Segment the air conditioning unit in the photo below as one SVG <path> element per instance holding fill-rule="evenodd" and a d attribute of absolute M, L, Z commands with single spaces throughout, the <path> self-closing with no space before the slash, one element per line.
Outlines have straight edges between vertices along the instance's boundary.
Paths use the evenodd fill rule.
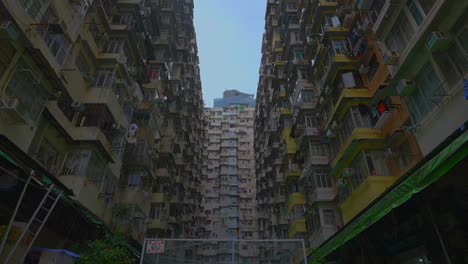
<path fill-rule="evenodd" d="M 428 49 L 433 52 L 439 52 L 446 51 L 448 48 L 450 44 L 450 37 L 446 33 L 437 31 L 435 31 L 430 34 L 425 44 L 427 48 Z"/>
<path fill-rule="evenodd" d="M 385 65 L 395 65 L 397 63 L 400 56 L 400 54 L 396 51 L 389 51 L 391 50 L 387 51 L 383 57 L 383 61 Z"/>
<path fill-rule="evenodd" d="M 0 21 L 0 39 L 15 40 L 19 37 L 19 32 L 11 21 Z"/>
<path fill-rule="evenodd" d="M 401 79 L 396 87 L 396 89 L 399 95 L 402 96 L 406 96 L 410 95 L 415 91 L 416 87 L 415 83 L 413 81 L 406 79 Z"/>

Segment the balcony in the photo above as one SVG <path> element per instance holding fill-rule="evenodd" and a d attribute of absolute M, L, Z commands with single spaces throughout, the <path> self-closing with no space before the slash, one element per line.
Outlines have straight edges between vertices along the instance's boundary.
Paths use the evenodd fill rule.
<path fill-rule="evenodd" d="M 147 209 L 149 210 L 152 194 L 152 188 L 153 178 L 149 177 L 147 171 L 138 169 L 133 169 L 128 171 L 126 175 L 121 175 L 120 182 L 119 201 L 126 203 L 132 203 L 137 205 L 141 208 Z"/>
<path fill-rule="evenodd" d="M 362 115 L 357 107 L 351 107 L 343 121 L 342 127 L 333 140 L 332 149 L 334 159 L 332 163 L 332 168 L 331 175 L 334 175 L 340 172 L 344 165 L 352 159 L 358 150 L 364 146 L 367 147 L 371 147 L 375 148 L 382 147 L 384 135 L 380 130 L 373 128 L 367 115 Z M 338 143 L 342 141 L 342 144 Z"/>
<path fill-rule="evenodd" d="M 89 181 L 91 183 L 98 183 L 102 181 L 105 175 L 106 171 L 106 164 L 97 158 L 97 155 L 90 149 L 83 149 L 81 150 L 76 150 L 68 152 L 64 155 L 63 164 L 61 168 L 60 173 L 59 179 L 68 187 L 73 190 L 76 195 L 80 195 L 82 188 L 85 183 L 85 181 Z"/>
<path fill-rule="evenodd" d="M 294 179 L 298 179 L 299 178 L 301 174 L 301 170 L 297 168 L 292 168 L 294 169 L 288 169 L 287 173 L 286 174 L 288 180 Z"/>
<path fill-rule="evenodd" d="M 287 201 L 287 199 L 286 194 L 276 194 L 274 198 L 275 198 L 275 203 L 286 203 Z"/>
<path fill-rule="evenodd" d="M 373 201 L 383 193 L 397 178 L 393 176 L 369 176 L 355 189 L 352 192 L 347 198 L 340 206 L 343 220 L 343 224 L 345 224 L 349 221 L 355 216 L 362 210 L 368 206 L 371 201 Z"/>
<path fill-rule="evenodd" d="M 160 154 L 162 154 L 172 156 L 174 153 L 174 145 L 171 138 L 169 137 L 163 137 L 161 141 L 160 148 Z"/>
<path fill-rule="evenodd" d="M 353 18 L 351 14 L 345 16 L 345 20 L 341 22 L 339 17 L 335 15 L 325 15 L 322 23 L 320 27 L 320 31 L 319 35 L 322 41 L 329 38 L 329 36 L 344 36 L 348 33 L 350 28 L 349 28 L 352 23 Z"/>
<path fill-rule="evenodd" d="M 282 146 L 284 148 L 282 152 L 291 156 L 295 154 L 297 150 L 297 146 L 295 140 L 291 137 L 290 136 L 291 132 L 291 128 L 286 127 L 286 128 L 283 129 L 281 138 L 282 138 L 283 143 Z"/>
<path fill-rule="evenodd" d="M 20 60 L 8 82 L 5 89 L 0 97 L 0 120 L 10 124 L 24 124 L 31 125 L 36 122 L 47 101 L 48 92 L 31 68 L 22 60 Z"/>
<path fill-rule="evenodd" d="M 366 104 L 372 96 L 369 90 L 365 88 L 357 88 L 349 89 L 345 88 L 341 90 L 341 94 L 335 100 L 331 99 L 330 104 L 328 108 L 326 121 L 326 125 L 324 126 L 325 130 L 329 127 L 332 121 L 336 120 L 336 116 L 343 116 L 345 111 L 348 111 L 350 106 L 362 104 Z"/>
<path fill-rule="evenodd" d="M 312 232 L 312 234 L 307 234 L 309 235 L 310 247 L 314 248 L 320 246 L 320 244 L 327 240 L 329 238 L 335 233 L 339 230 L 337 225 L 322 225 L 320 224 L 319 226 L 314 228 Z M 307 225 L 311 224 L 312 226 L 312 219 L 308 218 L 306 221 L 308 222 Z"/>
<path fill-rule="evenodd" d="M 305 222 L 305 218 L 300 218 L 302 219 L 296 219 L 291 225 L 288 231 L 288 237 L 289 239 L 293 239 L 297 237 L 295 236 L 301 233 L 306 233 L 307 231 Z"/>
<path fill-rule="evenodd" d="M 112 146 L 110 142 L 104 133 L 103 129 L 97 126 L 75 126 L 64 114 L 55 101 L 49 101 L 46 105 L 47 109 L 52 116 L 61 126 L 72 139 L 72 140 L 79 141 L 97 142 L 101 146 L 104 151 L 104 154 L 111 160 L 113 159 L 113 155 Z"/>
<path fill-rule="evenodd" d="M 122 80 L 118 79 L 114 79 L 110 85 L 106 86 L 95 86 L 88 90 L 86 94 L 81 98 L 82 103 L 87 104 L 104 104 L 108 107 L 114 118 L 116 122 L 125 127 L 129 127 L 129 120 L 127 119 L 127 115 L 124 111 L 124 106 L 126 98 L 128 98 L 128 89 L 129 85 Z"/>
<path fill-rule="evenodd" d="M 144 167 L 151 171 L 155 170 L 155 165 L 153 161 L 152 153 L 155 151 L 150 144 L 147 139 L 137 139 L 136 143 L 132 144 L 127 144 L 124 155 L 125 166 L 133 166 Z"/>
<path fill-rule="evenodd" d="M 153 192 L 152 195 L 151 202 L 154 203 L 164 203 L 167 199 L 166 195 L 164 194 L 166 193 L 157 193 Z"/>
<path fill-rule="evenodd" d="M 310 28 L 310 32 L 317 32 L 318 29 L 324 14 L 327 13 L 333 13 L 336 9 L 338 2 L 337 0 L 320 0 L 318 1 L 311 1 L 307 6 L 306 13 L 307 15 L 305 21 L 304 19 L 305 24 L 308 24 Z"/>
<path fill-rule="evenodd" d="M 157 169 L 156 170 L 156 177 L 161 178 L 167 178 L 171 177 L 171 173 L 170 173 L 168 168 L 159 168 Z"/>
<path fill-rule="evenodd" d="M 316 87 L 321 91 L 328 85 L 334 82 L 337 75 L 338 71 L 343 70 L 355 70 L 357 66 L 359 59 L 358 57 L 348 55 L 349 53 L 344 49 L 342 53 L 336 53 L 330 50 L 327 55 L 324 59 L 324 61 L 316 71 L 315 76 L 318 76 L 316 83 Z"/>
<path fill-rule="evenodd" d="M 302 193 L 296 192 L 295 193 L 291 193 L 288 198 L 288 210 L 290 213 L 294 206 L 299 205 L 303 205 L 305 202 L 305 197 Z"/>
<path fill-rule="evenodd" d="M 168 225 L 166 221 L 160 218 L 156 219 L 151 219 L 147 226 L 147 227 L 150 231 L 151 229 L 156 230 L 166 230 L 168 226 Z"/>
<path fill-rule="evenodd" d="M 117 15 L 113 15 L 112 19 L 110 22 L 110 29 L 113 31 L 132 31 L 135 29 L 136 21 L 133 15 L 129 15 L 119 14 Z M 136 0 L 118 0 L 119 4 L 133 4 L 138 1 Z"/>

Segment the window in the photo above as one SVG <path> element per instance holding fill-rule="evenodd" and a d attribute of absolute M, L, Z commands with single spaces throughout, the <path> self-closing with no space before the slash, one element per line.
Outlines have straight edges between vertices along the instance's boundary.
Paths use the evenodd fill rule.
<path fill-rule="evenodd" d="M 387 165 L 385 161 L 385 157 L 383 152 L 371 151 L 363 151 L 364 160 L 361 159 L 359 154 L 354 163 L 355 167 L 358 171 L 358 172 L 373 176 L 379 176 L 390 175 L 388 171 Z M 364 161 L 364 165 L 362 162 Z"/>
<path fill-rule="evenodd" d="M 162 1 L 161 7 L 163 8 L 167 8 L 168 9 L 172 8 L 172 0 L 164 0 L 166 1 Z"/>
<path fill-rule="evenodd" d="M 150 211 L 150 213 L 149 217 L 152 219 L 158 219 L 162 217 L 162 204 L 152 204 Z"/>
<path fill-rule="evenodd" d="M 313 102 L 314 98 L 315 98 L 314 93 L 312 90 L 302 90 L 300 93 L 300 98 L 302 103 L 309 103 Z"/>
<path fill-rule="evenodd" d="M 344 55 L 346 54 L 348 50 L 347 48 L 347 44 L 345 40 L 333 40 L 332 43 L 333 49 L 335 54 L 340 54 Z"/>
<path fill-rule="evenodd" d="M 305 69 L 300 69 L 300 73 L 301 79 L 306 80 L 307 78 L 307 70 Z"/>
<path fill-rule="evenodd" d="M 81 54 L 77 56 L 75 62 L 76 65 L 81 74 L 88 74 L 89 72 L 89 68 L 83 56 Z"/>
<path fill-rule="evenodd" d="M 434 5 L 436 1 L 437 0 L 408 0 L 406 4 L 408 8 L 409 11 L 413 17 L 418 26 L 419 25 L 420 25 L 430 11 Z"/>
<path fill-rule="evenodd" d="M 375 54 L 374 54 L 368 64 L 368 67 L 367 76 L 369 80 L 372 80 L 375 74 L 379 68 L 379 63 Z"/>
<path fill-rule="evenodd" d="M 336 224 L 335 219 L 335 214 L 334 210 L 330 209 L 324 209 L 322 210 L 323 214 L 324 224 L 329 225 L 334 225 Z"/>
<path fill-rule="evenodd" d="M 104 194 L 105 198 L 111 197 L 114 195 L 116 183 L 117 181 L 116 177 L 109 171 L 108 171 L 106 175 L 102 189 L 102 193 Z"/>
<path fill-rule="evenodd" d="M 117 15 L 113 16 L 112 20 L 112 24 L 125 25 L 129 24 L 131 22 L 132 16 L 131 14 L 123 14 L 121 15 Z"/>
<path fill-rule="evenodd" d="M 284 126 L 287 127 L 291 127 L 292 126 L 292 122 L 290 118 L 285 118 L 284 121 Z"/>
<path fill-rule="evenodd" d="M 294 53 L 294 60 L 302 60 L 304 57 L 304 51 L 302 50 L 295 50 Z"/>
<path fill-rule="evenodd" d="M 389 50 L 396 51 L 401 54 L 405 49 L 410 40 L 414 34 L 414 30 L 405 13 L 403 11 L 398 17 L 389 33 L 385 39 L 385 43 Z"/>
<path fill-rule="evenodd" d="M 128 186 L 131 187 L 142 187 L 143 182 L 142 179 L 142 173 L 140 172 L 129 172 L 128 175 Z"/>
<path fill-rule="evenodd" d="M 59 158 L 59 154 L 60 155 L 58 151 L 47 139 L 43 139 L 43 141 L 39 147 L 39 148 L 36 155 L 35 156 L 42 164 L 45 167 L 50 170 L 51 172 L 54 168 L 62 166 L 61 165 L 62 160 Z"/>
<path fill-rule="evenodd" d="M 300 41 L 300 35 L 298 31 L 294 31 L 292 32 L 293 40 L 296 41 Z"/>
<path fill-rule="evenodd" d="M 319 127 L 317 126 L 319 126 L 319 122 L 318 122 L 317 118 L 314 117 L 310 115 L 305 115 L 305 126 L 309 128 Z"/>
<path fill-rule="evenodd" d="M 309 142 L 309 144 L 310 154 L 314 156 L 321 156 L 326 154 L 325 152 L 324 145 L 317 143 Z"/>
<path fill-rule="evenodd" d="M 39 1 L 35 0 L 20 0 L 20 2 L 23 7 L 30 17 L 34 19 L 35 20 L 39 18 L 40 16 L 41 3 Z"/>
<path fill-rule="evenodd" d="M 405 98 L 412 120 L 414 124 L 418 124 L 435 106 L 434 100 L 440 92 L 441 87 L 441 83 L 439 79 L 433 69 L 430 63 L 426 63 L 422 68 L 416 75 L 416 88 L 413 94 Z"/>
<path fill-rule="evenodd" d="M 314 177 L 317 189 L 318 188 L 328 188 L 332 187 L 332 184 L 330 179 L 328 176 L 328 172 L 324 170 L 314 170 Z"/>
<path fill-rule="evenodd" d="M 304 217 L 304 210 L 303 206 L 296 206 L 294 207 L 293 216 L 296 218 L 300 218 Z"/>
<path fill-rule="evenodd" d="M 320 227 L 320 216 L 317 208 L 314 208 L 312 211 L 311 217 L 309 218 L 307 223 L 307 227 L 309 234 L 311 234 Z"/>
<path fill-rule="evenodd" d="M 171 23 L 171 21 L 170 16 L 162 16 L 162 23 L 167 25 Z"/>
<path fill-rule="evenodd" d="M 409 0 L 408 2 L 407 0 L 407 6 L 409 11 L 412 15 L 417 25 L 420 25 L 422 22 L 424 18 L 424 14 L 421 11 L 417 3 L 413 0 Z"/>
<path fill-rule="evenodd" d="M 123 49 L 125 43 L 123 39 L 115 39 L 115 38 L 110 40 L 105 50 L 105 53 L 120 53 Z"/>
<path fill-rule="evenodd" d="M 287 4 L 287 8 L 290 9 L 297 9 L 297 3 L 295 2 L 288 2 Z"/>
<path fill-rule="evenodd" d="M 5 92 L 3 100 L 6 101 L 10 98 L 13 99 L 18 99 L 21 110 L 21 116 L 27 120 L 36 121 L 42 111 L 43 108 L 47 99 L 47 91 L 36 75 L 28 65 L 22 60 L 20 60 L 17 65 L 17 70 L 12 75 Z M 8 101 L 7 104 L 11 104 Z M 34 89 L 30 88 L 34 87 Z"/>
<path fill-rule="evenodd" d="M 398 148 L 398 153 L 397 151 L 398 157 L 398 162 L 400 169 L 403 169 L 407 167 L 411 162 L 412 158 L 411 159 L 412 153 L 412 151 L 409 143 L 408 140 L 405 140 Z"/>
<path fill-rule="evenodd" d="M 45 31 L 44 30 L 43 36 L 42 36 L 44 41 L 49 48 L 49 49 L 52 54 L 56 59 L 59 64 L 63 64 L 64 61 L 70 49 L 71 48 L 70 43 L 66 37 L 62 34 L 50 34 Z"/>
<path fill-rule="evenodd" d="M 114 72 L 110 71 L 101 71 L 97 73 L 96 82 L 96 86 L 101 87 L 107 87 L 111 86 L 113 82 Z"/>
<path fill-rule="evenodd" d="M 289 24 L 299 24 L 299 18 L 296 16 L 291 16 L 289 19 Z"/>
<path fill-rule="evenodd" d="M 434 59 L 437 63 L 438 67 L 443 75 L 449 89 L 456 86 L 463 78 L 465 72 L 468 67 L 468 22 L 465 22 L 465 25 L 455 26 L 460 30 L 454 34 L 454 40 L 446 52 L 433 54 Z"/>

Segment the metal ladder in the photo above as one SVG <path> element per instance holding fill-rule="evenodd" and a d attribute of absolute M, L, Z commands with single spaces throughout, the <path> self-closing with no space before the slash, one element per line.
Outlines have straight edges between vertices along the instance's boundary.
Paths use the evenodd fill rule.
<path fill-rule="evenodd" d="M 5 264 L 8 264 L 14 253 L 18 247 L 21 241 L 25 238 L 26 234 L 29 234 L 32 238 L 25 246 L 21 245 L 21 247 L 25 250 L 23 254 L 20 259 L 16 259 L 11 263 L 23 263 L 26 256 L 29 251 L 37 238 L 44 225 L 57 203 L 60 199 L 64 191 L 60 191 L 56 194 L 54 191 L 55 184 L 51 184 L 47 190 L 46 194 L 44 196 L 20 236 L 16 241 L 14 245 L 4 261 Z M 11 228 L 11 224 L 6 231 L 5 235 L 7 236 Z M 12 218 L 13 221 L 16 216 L 16 211 Z M 17 202 L 21 204 L 21 199 Z M 23 188 L 27 189 L 27 185 Z M 19 204 L 16 206 L 19 207 Z"/>

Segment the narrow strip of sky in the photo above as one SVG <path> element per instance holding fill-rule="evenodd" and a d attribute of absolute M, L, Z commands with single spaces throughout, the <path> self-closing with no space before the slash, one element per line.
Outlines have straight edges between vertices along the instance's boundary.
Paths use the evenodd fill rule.
<path fill-rule="evenodd" d="M 247 93 L 256 94 L 259 68 L 261 57 L 261 45 L 264 28 L 264 17 L 266 5 L 266 0 L 237 0 L 233 1 L 223 0 L 195 0 L 194 19 L 200 62 L 200 68 L 205 106 L 209 107 L 213 106 L 213 99 L 222 97 L 222 92 L 227 89 L 235 89 Z"/>

